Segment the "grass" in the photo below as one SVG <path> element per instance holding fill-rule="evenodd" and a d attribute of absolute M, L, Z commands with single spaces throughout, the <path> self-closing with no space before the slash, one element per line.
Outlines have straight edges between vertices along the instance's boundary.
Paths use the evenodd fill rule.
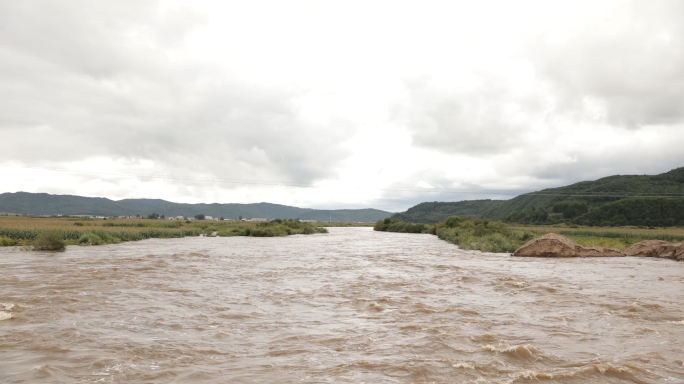
<path fill-rule="evenodd" d="M 314 224 L 288 220 L 277 220 L 259 223 L 226 221 L 172 221 L 141 219 L 103 220 L 75 220 L 68 218 L 48 218 L 14 217 L 0 217 L 0 246 L 35 246 L 34 241 L 49 232 L 54 239 L 58 238 L 68 245 L 90 245 L 113 244 L 128 241 L 136 241 L 153 238 L 179 238 L 189 236 L 246 236 L 261 237 L 284 236 L 298 234 L 327 233 L 326 229 L 318 227 Z"/>
<path fill-rule="evenodd" d="M 501 222 L 479 219 L 471 220 L 455 216 L 451 216 L 445 221 L 434 225 L 406 223 L 395 219 L 387 219 L 378 221 L 374 227 L 374 231 L 380 231 L 406 233 L 428 233 L 437 235 L 441 239 L 453 243 L 466 250 L 479 250 L 485 252 L 511 253 L 527 241 L 538 235 L 530 231 L 513 229 Z"/>
<path fill-rule="evenodd" d="M 469 250 L 477 250 L 485 252 L 508 253 L 512 253 L 523 244 L 536 236 L 537 234 L 529 231 L 513 229 L 501 222 L 480 219 L 472 220 L 452 216 L 444 222 L 435 225 L 435 232 L 440 239 L 456 244 L 462 249 Z"/>
<path fill-rule="evenodd" d="M 589 246 L 599 246 L 623 250 L 636 243 L 645 240 L 662 240 L 670 242 L 680 242 L 684 241 L 684 228 L 653 228 L 653 229 L 633 227 L 582 227 L 574 228 L 563 226 L 517 226 L 511 228 L 519 230 L 525 230 L 534 232 L 540 236 L 547 233 L 557 233 L 567 237 L 582 245 Z"/>

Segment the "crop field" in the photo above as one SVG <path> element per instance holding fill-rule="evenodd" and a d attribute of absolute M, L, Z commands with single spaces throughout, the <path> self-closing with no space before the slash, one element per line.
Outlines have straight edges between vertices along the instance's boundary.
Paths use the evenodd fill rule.
<path fill-rule="evenodd" d="M 47 232 L 57 232 L 67 244 L 91 244 L 95 245 L 125 241 L 135 241 L 153 238 L 175 238 L 204 235 L 211 236 L 283 236 L 293 234 L 301 234 L 320 233 L 326 231 L 308 223 L 304 223 L 288 221 L 262 223 L 229 221 L 181 221 L 138 219 L 117 219 L 113 220 L 73 218 L 47 218 L 0 216 L 0 246 L 19 246 L 30 245 L 39 234 Z"/>
<path fill-rule="evenodd" d="M 531 231 L 540 235 L 553 232 L 568 237 L 582 245 L 608 247 L 623 250 L 635 243 L 644 240 L 662 240 L 675 243 L 684 241 L 684 228 L 652 228 L 654 229 L 631 227 L 582 227 L 574 228 L 563 226 L 511 226 L 515 229 Z"/>

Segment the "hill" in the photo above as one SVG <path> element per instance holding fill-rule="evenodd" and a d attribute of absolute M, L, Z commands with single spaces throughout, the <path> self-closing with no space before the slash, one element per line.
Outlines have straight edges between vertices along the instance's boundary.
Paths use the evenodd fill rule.
<path fill-rule="evenodd" d="M 491 219 L 500 220 L 515 212 L 531 209 L 552 211 L 554 205 L 560 202 L 568 200 L 573 201 L 584 201 L 590 210 L 609 203 L 623 199 L 647 196 L 652 197 L 684 196 L 684 166 L 659 175 L 619 175 L 611 176 L 592 181 L 585 181 L 562 187 L 545 189 L 540 191 L 521 195 L 507 201 L 497 210 L 492 214 Z"/>
<path fill-rule="evenodd" d="M 433 223 L 444 220 L 449 216 L 454 215 L 469 218 L 483 218 L 521 224 L 554 224 L 566 222 L 573 222 L 589 225 L 648 225 L 652 226 L 679 225 L 679 218 L 677 197 L 684 197 L 684 166 L 658 175 L 615 175 L 592 181 L 584 181 L 562 187 L 546 189 L 521 195 L 509 200 L 479 200 L 455 202 L 442 202 L 422 203 L 392 217 L 405 222 L 422 223 Z"/>
<path fill-rule="evenodd" d="M 450 216 L 459 216 L 471 219 L 486 218 L 492 216 L 496 210 L 500 208 L 505 201 L 503 200 L 473 200 L 471 201 L 449 202 L 428 202 L 422 203 L 410 208 L 405 212 L 394 214 L 391 218 L 401 221 L 411 223 L 435 223 L 446 220 Z"/>
<path fill-rule="evenodd" d="M 0 212 L 7 212 L 38 215 L 85 215 L 108 216 L 132 216 L 139 215 L 143 217 L 153 213 L 162 214 L 168 217 L 175 216 L 193 217 L 198 214 L 235 219 L 241 216 L 245 218 L 258 217 L 267 218 L 296 219 L 326 221 L 363 222 L 373 222 L 389 217 L 392 213 L 374 209 L 319 210 L 267 203 L 243 204 L 181 204 L 158 199 L 126 199 L 117 201 L 104 198 L 97 198 L 66 195 L 53 195 L 42 193 L 34 193 L 19 192 L 0 194 Z"/>

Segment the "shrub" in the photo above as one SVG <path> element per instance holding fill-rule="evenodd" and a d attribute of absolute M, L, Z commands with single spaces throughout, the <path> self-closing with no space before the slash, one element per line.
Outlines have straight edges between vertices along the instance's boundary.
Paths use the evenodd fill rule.
<path fill-rule="evenodd" d="M 78 243 L 80 245 L 99 245 L 104 244 L 104 241 L 97 235 L 91 232 L 87 232 L 89 233 L 85 233 L 79 238 Z"/>
<path fill-rule="evenodd" d="M 37 250 L 41 250 L 60 251 L 65 249 L 66 245 L 62 238 L 62 236 L 59 232 L 55 231 L 47 231 L 41 233 L 37 235 L 33 242 L 33 249 Z"/>
<path fill-rule="evenodd" d="M 404 233 L 432 233 L 432 227 L 424 224 L 418 224 L 408 223 L 394 219 L 390 218 L 386 218 L 377 222 L 374 227 L 374 231 L 382 231 Z"/>
<path fill-rule="evenodd" d="M 113 244 L 117 244 L 122 241 L 120 238 L 113 236 L 109 233 L 105 231 L 101 230 L 95 230 L 95 231 L 84 233 L 78 240 L 78 245 L 92 245 Z"/>
<path fill-rule="evenodd" d="M 18 244 L 18 240 L 0 236 L 0 246 L 14 246 Z"/>

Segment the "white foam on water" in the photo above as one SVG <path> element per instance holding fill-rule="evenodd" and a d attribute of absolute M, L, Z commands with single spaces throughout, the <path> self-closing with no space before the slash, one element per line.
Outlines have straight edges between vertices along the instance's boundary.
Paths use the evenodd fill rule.
<path fill-rule="evenodd" d="M 14 314 L 10 312 L 0 312 L 0 321 L 5 320 L 10 320 L 10 319 L 14 318 Z"/>

